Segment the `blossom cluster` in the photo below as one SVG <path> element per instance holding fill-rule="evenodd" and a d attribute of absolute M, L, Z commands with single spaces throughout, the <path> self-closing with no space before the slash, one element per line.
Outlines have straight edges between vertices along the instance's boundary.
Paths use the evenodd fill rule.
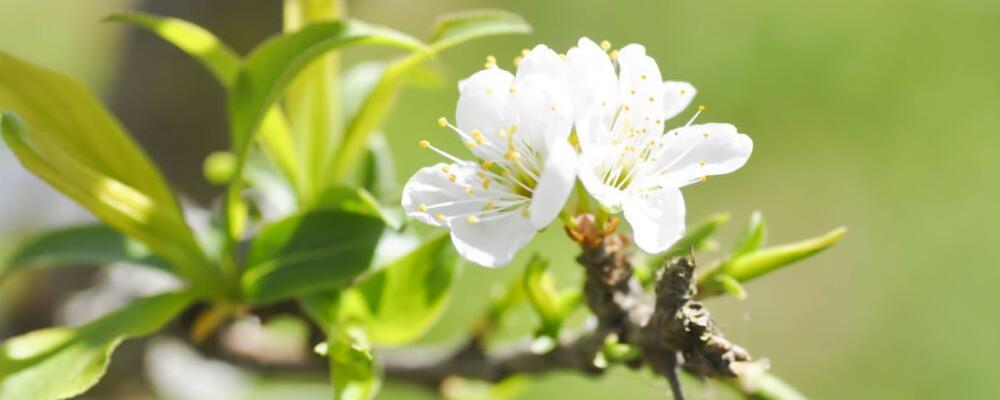
<path fill-rule="evenodd" d="M 541 230 L 553 222 L 563 210 L 578 181 L 607 213 L 622 213 L 632 229 L 636 245 L 648 253 L 664 252 L 684 234 L 685 205 L 680 188 L 706 180 L 706 176 L 730 173 L 744 165 L 752 151 L 752 140 L 732 125 L 721 123 L 695 124 L 703 106 L 683 125 L 667 130 L 668 121 L 686 110 L 697 92 L 689 82 L 663 81 L 659 68 L 641 45 L 630 44 L 616 51 L 605 41 L 599 45 L 584 37 L 563 56 L 541 44 L 519 56 L 514 74 L 498 67 L 493 57 L 488 58 L 486 68 L 461 81 L 454 125 L 442 117 L 438 124 L 454 131 L 475 157 L 475 161 L 458 158 L 424 140 L 419 146 L 437 152 L 448 161 L 420 169 L 405 185 L 401 202 L 408 215 L 430 225 L 447 227 L 458 253 L 472 262 L 489 267 L 505 265 Z"/>

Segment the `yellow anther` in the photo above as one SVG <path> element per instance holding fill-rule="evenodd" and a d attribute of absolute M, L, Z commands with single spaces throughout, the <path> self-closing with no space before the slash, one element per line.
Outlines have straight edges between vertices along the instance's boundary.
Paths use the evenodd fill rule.
<path fill-rule="evenodd" d="M 477 129 L 473 129 L 471 132 L 472 137 L 474 138 L 477 144 L 481 144 L 484 142 L 484 138 L 482 133 L 481 131 Z"/>
<path fill-rule="evenodd" d="M 662 120 L 658 119 L 654 122 L 657 124 L 661 124 L 662 122 Z"/>
<path fill-rule="evenodd" d="M 418 206 L 418 210 L 423 213 L 426 213 L 427 211 L 427 205 L 424 203 L 420 203 Z"/>
<path fill-rule="evenodd" d="M 700 112 L 704 112 L 706 109 L 707 108 L 703 105 L 699 105 L 698 110 Z"/>
<path fill-rule="evenodd" d="M 683 96 L 686 94 L 686 89 L 681 89 L 680 91 L 680 95 Z"/>
<path fill-rule="evenodd" d="M 474 215 L 471 215 L 467 217 L 467 222 L 471 224 L 476 224 L 479 222 L 479 218 L 478 217 Z"/>
<path fill-rule="evenodd" d="M 443 173 L 447 174 L 448 172 L 449 174 L 450 170 L 449 165 L 443 165 L 441 169 Z"/>
<path fill-rule="evenodd" d="M 612 50 L 609 54 L 610 59 L 613 61 L 617 61 L 618 55 L 619 55 L 619 51 L 617 50 Z"/>
<path fill-rule="evenodd" d="M 699 163 L 700 166 L 705 166 L 706 162 L 704 160 L 700 160 Z"/>
<path fill-rule="evenodd" d="M 457 176 L 456 176 L 453 174 L 452 174 L 448 176 L 449 181 L 453 183 L 455 183 L 457 180 Z"/>
<path fill-rule="evenodd" d="M 491 184 L 491 180 L 487 179 L 484 179 L 482 184 L 482 188 L 485 190 L 488 190 Z"/>
<path fill-rule="evenodd" d="M 491 64 L 496 64 L 497 60 L 495 56 L 493 55 L 488 55 L 486 58 L 486 63 Z"/>
<path fill-rule="evenodd" d="M 561 53 L 560 52 L 559 56 L 562 61 L 566 61 L 566 55 Z"/>
<path fill-rule="evenodd" d="M 443 117 L 440 117 L 438 120 L 438 125 L 441 127 L 445 127 L 448 125 L 448 121 L 447 118 Z"/>
<path fill-rule="evenodd" d="M 445 221 L 446 218 L 444 214 L 440 213 L 439 213 L 434 217 L 440 221 Z"/>
<path fill-rule="evenodd" d="M 489 169 L 493 166 L 494 162 L 490 160 L 485 160 L 487 161 L 483 161 L 481 165 L 483 169 L 489 170 L 487 169 Z"/>
<path fill-rule="evenodd" d="M 518 128 L 517 125 L 513 124 L 508 127 L 508 130 L 511 135 L 517 134 L 516 133 L 518 132 Z"/>
<path fill-rule="evenodd" d="M 515 86 L 511 86 L 509 89 L 509 93 L 511 94 L 515 94 L 516 92 L 516 88 Z"/>
<path fill-rule="evenodd" d="M 485 204 L 484 205 L 483 209 L 489 211 L 487 210 L 492 210 L 494 207 L 494 201 L 492 200 L 487 200 Z"/>
<path fill-rule="evenodd" d="M 470 149 L 474 148 L 476 146 L 476 142 L 472 140 L 467 140 L 466 142 L 466 146 Z"/>
<path fill-rule="evenodd" d="M 649 96 L 648 98 L 649 102 L 654 102 L 655 100 L 656 99 L 652 96 Z"/>
<path fill-rule="evenodd" d="M 703 132 L 703 135 L 705 139 L 709 138 L 709 134 L 710 136 L 709 132 L 705 132 L 704 134 Z"/>
<path fill-rule="evenodd" d="M 520 160 L 521 156 L 519 152 L 512 150 L 505 153 L 504 158 L 510 160 L 516 161 Z"/>
<path fill-rule="evenodd" d="M 420 147 L 424 149 L 428 148 L 430 146 L 430 142 L 426 140 L 421 140 L 419 143 Z"/>
<path fill-rule="evenodd" d="M 635 95 L 636 94 L 636 90 L 635 89 L 631 89 L 633 90 L 630 90 L 630 93 L 631 95 Z"/>
<path fill-rule="evenodd" d="M 640 79 L 643 80 L 647 79 L 647 75 L 643 74 L 641 76 L 640 74 Z"/>
<path fill-rule="evenodd" d="M 625 111 L 629 111 L 630 110 L 630 106 L 628 105 L 624 105 L 623 108 Z"/>
<path fill-rule="evenodd" d="M 513 64 L 516 68 L 523 60 L 523 58 L 522 56 L 518 56 L 513 59 Z"/>
<path fill-rule="evenodd" d="M 470 197 L 472 197 L 474 194 L 474 189 L 473 191 L 472 187 L 468 187 L 467 189 L 466 187 L 465 193 Z"/>
<path fill-rule="evenodd" d="M 522 209 L 521 214 L 522 217 L 527 218 L 530 216 L 529 208 L 526 207 Z"/>
<path fill-rule="evenodd" d="M 604 40 L 600 42 L 600 47 L 605 51 L 607 51 L 611 49 L 611 44 L 608 40 Z"/>
<path fill-rule="evenodd" d="M 521 50 L 521 56 L 527 56 L 530 52 L 530 50 L 526 48 L 525 48 Z"/>
<path fill-rule="evenodd" d="M 699 178 L 700 182 L 702 182 L 703 183 L 707 181 L 707 176 L 702 176 Z"/>
<path fill-rule="evenodd" d="M 499 129 L 498 132 L 498 136 L 499 136 L 504 139 L 507 139 L 508 135 L 508 133 L 507 131 L 503 129 Z"/>

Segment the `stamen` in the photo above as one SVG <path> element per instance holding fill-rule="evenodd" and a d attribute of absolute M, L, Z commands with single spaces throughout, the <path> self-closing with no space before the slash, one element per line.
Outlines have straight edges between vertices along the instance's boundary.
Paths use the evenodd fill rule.
<path fill-rule="evenodd" d="M 706 110 L 705 106 L 701 105 L 700 104 L 697 111 L 685 125 L 685 128 L 689 126 Z"/>
<path fill-rule="evenodd" d="M 453 174 L 452 174 L 448 176 L 449 181 L 453 183 L 457 182 L 457 176 Z"/>
<path fill-rule="evenodd" d="M 479 218 L 478 217 L 474 215 L 471 215 L 467 217 L 467 222 L 471 224 L 476 224 L 479 222 Z"/>
<path fill-rule="evenodd" d="M 609 54 L 610 59 L 613 61 L 617 61 L 618 55 L 619 55 L 619 51 L 617 50 L 612 50 Z"/>
<path fill-rule="evenodd" d="M 429 141 L 425 140 L 421 140 L 419 143 L 419 146 L 423 149 L 427 149 L 430 145 Z"/>
<path fill-rule="evenodd" d="M 441 213 L 437 213 L 439 214 L 436 214 L 436 218 L 440 221 L 445 221 L 446 219 L 445 215 Z"/>
<path fill-rule="evenodd" d="M 474 191 L 472 187 L 467 187 L 465 191 L 466 194 L 470 197 L 471 197 L 474 195 Z"/>
<path fill-rule="evenodd" d="M 700 176 L 699 178 L 700 182 L 704 183 L 705 182 L 707 181 L 707 176 Z"/>
<path fill-rule="evenodd" d="M 601 50 L 607 51 L 611 49 L 611 44 L 608 40 L 604 40 L 600 42 L 600 47 L 603 49 Z"/>
<path fill-rule="evenodd" d="M 438 120 L 438 125 L 441 127 L 446 127 L 448 124 L 448 119 L 444 117 L 440 117 Z"/>
<path fill-rule="evenodd" d="M 518 67 L 523 60 L 523 58 L 522 56 L 518 56 L 513 59 L 512 63 L 514 67 Z"/>
<path fill-rule="evenodd" d="M 418 206 L 418 210 L 423 213 L 426 213 L 427 211 L 427 205 L 424 203 L 420 203 Z"/>
<path fill-rule="evenodd" d="M 530 50 L 526 48 L 525 48 L 521 50 L 521 56 L 526 57 L 530 52 Z"/>

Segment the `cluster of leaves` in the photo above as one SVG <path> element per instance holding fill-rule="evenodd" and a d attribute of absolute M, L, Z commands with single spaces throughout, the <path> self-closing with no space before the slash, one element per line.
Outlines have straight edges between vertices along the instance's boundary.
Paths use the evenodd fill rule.
<path fill-rule="evenodd" d="M 96 215 L 103 223 L 56 230 L 26 242 L 0 266 L 0 279 L 16 271 L 30 268 L 124 261 L 170 272 L 186 282 L 185 289 L 140 300 L 89 324 L 72 328 L 50 328 L 12 338 L 0 344 L 0 399 L 38 399 L 75 397 L 93 386 L 105 372 L 112 352 L 123 340 L 155 333 L 193 303 L 210 303 L 209 311 L 195 324 L 210 327 L 220 312 L 296 300 L 330 338 L 321 353 L 328 355 L 337 398 L 365 399 L 379 387 L 376 364 L 369 349 L 373 345 L 400 345 L 417 339 L 440 314 L 460 264 L 446 236 L 437 235 L 388 261 L 375 252 L 381 243 L 414 234 L 403 230 L 399 210 L 383 205 L 393 194 L 392 165 L 379 129 L 407 79 L 422 72 L 421 66 L 445 49 L 484 36 L 527 32 L 531 29 L 519 16 L 499 11 L 477 11 L 443 17 L 427 42 L 387 28 L 340 17 L 336 2 L 286 1 L 286 31 L 241 57 L 208 31 L 186 21 L 136 13 L 113 15 L 109 20 L 143 28 L 166 40 L 204 65 L 227 91 L 231 149 L 208 158 L 205 175 L 226 187 L 222 208 L 212 225 L 197 231 L 186 221 L 183 207 L 149 158 L 87 89 L 71 78 L 0 53 L 0 124 L 4 140 L 25 167 Z M 396 60 L 343 73 L 353 85 L 341 88 L 338 52 L 351 46 L 387 46 L 410 52 Z"/>

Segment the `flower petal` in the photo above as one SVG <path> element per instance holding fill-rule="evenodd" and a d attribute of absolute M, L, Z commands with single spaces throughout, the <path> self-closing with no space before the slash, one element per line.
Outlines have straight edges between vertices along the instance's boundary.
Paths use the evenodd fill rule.
<path fill-rule="evenodd" d="M 667 187 L 681 187 L 699 181 L 702 176 L 727 174 L 743 166 L 751 155 L 753 146 L 752 140 L 746 135 L 738 132 L 733 125 L 721 123 L 712 123 L 679 128 L 666 133 L 663 139 L 663 150 L 657 157 L 657 176 L 651 178 L 658 180 L 660 185 Z"/>
<path fill-rule="evenodd" d="M 668 120 L 676 116 L 689 106 L 697 93 L 697 91 L 694 86 L 687 82 L 675 81 L 665 81 L 663 84 L 663 96 L 664 112 L 663 119 Z"/>
<path fill-rule="evenodd" d="M 618 93 L 618 79 L 613 65 L 608 55 L 596 44 L 587 38 L 581 38 L 577 46 L 567 51 L 567 61 L 570 71 L 570 79 L 569 83 L 574 103 L 574 116 L 581 148 L 585 149 L 598 141 L 597 136 L 610 132 L 615 112 L 619 108 Z"/>
<path fill-rule="evenodd" d="M 515 84 L 516 90 L 512 97 L 508 113 L 508 122 L 517 128 L 517 133 L 528 146 L 536 150 L 546 152 L 551 143 L 566 142 L 570 134 L 573 122 L 573 112 L 570 94 L 565 82 L 549 79 L 541 74 L 531 74 L 521 79 L 520 74 Z"/>
<path fill-rule="evenodd" d="M 530 205 L 530 219 L 535 229 L 541 229 L 549 225 L 562 209 L 568 198 L 575 183 L 576 174 L 577 156 L 575 149 L 564 140 L 554 144 L 550 151 L 543 170 L 533 194 L 532 201 Z"/>
<path fill-rule="evenodd" d="M 474 201 L 480 197 L 470 198 L 465 187 L 478 185 L 475 166 L 471 164 L 453 164 L 439 163 L 433 166 L 423 168 L 411 177 L 404 187 L 402 197 L 402 204 L 408 216 L 415 218 L 427 224 L 438 226 L 448 226 L 447 221 L 456 216 L 466 215 L 481 211 L 486 200 Z M 450 180 L 453 175 L 456 181 Z"/>
<path fill-rule="evenodd" d="M 516 79 L 520 81 L 528 79 L 540 79 L 554 82 L 558 82 L 564 86 L 568 84 L 569 77 L 567 64 L 562 58 L 551 49 L 545 45 L 539 44 L 532 49 L 523 59 L 518 65 L 516 73 Z"/>
<path fill-rule="evenodd" d="M 664 189 L 652 193 L 644 194 L 637 193 L 627 198 L 624 204 L 624 215 L 632 228 L 635 242 L 643 251 L 653 254 L 660 253 L 669 249 L 675 242 L 681 238 L 685 230 L 685 205 L 680 189 Z"/>
<path fill-rule="evenodd" d="M 511 87 L 514 81 L 514 76 L 509 72 L 499 68 L 488 68 L 474 74 L 459 84 L 460 94 L 456 110 L 456 122 L 459 129 L 470 134 L 474 130 L 480 130 L 484 135 L 485 139 L 496 145 L 507 145 L 499 136 L 499 130 L 508 128 L 510 124 L 508 112 L 511 96 Z"/>
<path fill-rule="evenodd" d="M 604 183 L 603 174 L 610 168 L 608 164 L 614 161 L 613 157 L 617 156 L 617 151 L 612 145 L 602 145 L 584 150 L 580 157 L 578 168 L 578 175 L 581 182 L 590 194 L 603 206 L 610 211 L 617 212 L 621 207 L 624 197 L 624 192 L 620 189 Z"/>
<path fill-rule="evenodd" d="M 656 124 L 656 121 L 663 121 L 664 117 L 663 91 L 661 75 L 655 60 L 646 55 L 644 46 L 634 44 L 623 47 L 618 56 L 618 62 L 620 67 L 619 78 L 619 94 L 623 107 L 622 111 L 625 122 L 630 128 L 639 131 L 648 130 L 658 134 L 663 131 L 662 125 Z"/>
<path fill-rule="evenodd" d="M 452 241 L 458 253 L 468 260 L 486 267 L 497 267 L 509 263 L 520 249 L 524 247 L 535 235 L 536 231 L 529 219 L 524 217 L 518 212 L 512 212 L 502 217 L 473 223 L 458 218 L 452 222 Z"/>

